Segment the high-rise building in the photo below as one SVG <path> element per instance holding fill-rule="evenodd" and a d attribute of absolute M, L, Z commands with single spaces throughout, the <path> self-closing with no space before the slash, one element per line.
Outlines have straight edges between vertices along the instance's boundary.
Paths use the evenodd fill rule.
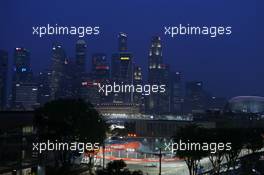
<path fill-rule="evenodd" d="M 63 97 L 64 95 L 62 90 L 63 88 L 63 83 L 66 70 L 65 63 L 66 59 L 66 55 L 64 50 L 60 44 L 54 43 L 52 49 L 52 56 L 51 75 L 51 83 L 50 81 L 51 98 L 52 100 Z"/>
<path fill-rule="evenodd" d="M 112 61 L 111 65 L 112 67 L 111 76 L 112 82 L 114 82 L 122 85 L 132 85 L 133 83 L 133 57 L 132 53 L 128 52 L 127 45 L 127 35 L 124 33 L 120 33 L 118 36 L 119 52 L 115 54 L 112 55 Z M 133 100 L 133 93 L 131 92 L 125 92 L 123 93 L 117 93 L 113 94 L 113 102 L 116 103 L 131 103 Z"/>
<path fill-rule="evenodd" d="M 106 58 L 106 55 L 101 53 L 97 53 L 92 55 L 92 75 L 93 79 L 97 81 L 98 82 L 109 82 L 110 76 L 110 68 Z"/>
<path fill-rule="evenodd" d="M 207 96 L 203 88 L 203 82 L 199 81 L 192 81 L 186 83 L 186 91 L 185 103 L 187 108 L 187 112 L 198 113 L 202 112 L 206 109 L 207 101 Z"/>
<path fill-rule="evenodd" d="M 153 93 L 149 96 L 147 101 L 146 108 L 148 113 L 158 114 L 162 114 L 169 113 L 170 109 L 170 103 L 169 96 L 170 92 L 169 87 L 169 66 L 163 63 L 162 47 L 161 38 L 157 36 L 156 36 L 152 38 L 151 45 L 149 53 L 148 66 L 148 81 L 150 85 L 165 85 L 166 92 L 162 93 Z"/>
<path fill-rule="evenodd" d="M 133 58 L 131 53 L 127 52 L 121 52 L 123 53 L 113 54 L 112 59 L 112 82 L 114 82 L 121 85 L 132 85 L 133 77 Z M 113 102 L 116 103 L 131 103 L 133 98 L 133 96 L 132 92 L 124 92 L 122 93 L 115 93 L 113 97 Z"/>
<path fill-rule="evenodd" d="M 209 100 L 209 104 L 208 106 L 209 110 L 214 111 L 220 111 L 224 110 L 225 106 L 227 103 L 227 99 L 223 97 L 220 97 L 210 96 L 208 102 Z"/>
<path fill-rule="evenodd" d="M 12 84 L 12 109 L 15 110 L 30 110 L 34 109 L 34 107 L 38 106 L 37 98 L 38 94 L 38 88 L 37 84 L 34 79 L 30 64 L 30 53 L 27 49 L 18 47 L 19 48 L 15 48 L 14 57 L 13 77 Z"/>
<path fill-rule="evenodd" d="M 0 50 L 0 110 L 3 110 L 6 106 L 7 100 L 6 96 L 7 98 L 7 80 L 8 64 L 8 53 L 6 51 L 2 50 Z"/>
<path fill-rule="evenodd" d="M 75 61 L 75 65 L 71 64 L 69 64 L 73 66 L 72 70 L 74 70 L 72 76 L 72 83 L 70 84 L 74 85 L 72 87 L 74 97 L 82 98 L 81 97 L 81 93 L 80 91 L 82 87 L 82 81 L 86 79 L 85 75 L 86 71 L 86 65 L 87 45 L 85 41 L 83 40 L 78 40 L 76 43 L 75 50 L 76 54 Z"/>
<path fill-rule="evenodd" d="M 76 64 L 78 68 L 77 70 L 81 73 L 84 73 L 86 70 L 86 53 L 87 45 L 85 41 L 83 40 L 78 40 L 76 44 Z"/>
<path fill-rule="evenodd" d="M 76 65 L 72 59 L 65 59 L 64 64 L 64 70 L 62 80 L 62 87 L 60 91 L 61 91 L 60 98 L 76 98 L 78 92 L 78 88 L 75 83 L 74 83 L 77 78 L 75 73 L 79 71 L 77 71 L 77 67 Z M 81 77 L 83 77 L 84 73 L 83 74 L 82 72 Z"/>
<path fill-rule="evenodd" d="M 49 85 L 51 81 L 51 71 L 49 70 L 44 70 L 46 71 L 39 72 L 38 79 L 37 78 L 38 84 L 38 103 L 39 101 L 40 105 L 44 105 L 46 103 L 51 100 L 51 94 L 50 85 Z"/>
<path fill-rule="evenodd" d="M 14 58 L 13 75 L 13 81 L 18 82 L 24 82 L 31 81 L 32 79 L 32 72 L 30 66 L 30 53 L 27 49 L 18 47 L 19 48 L 15 48 L 14 54 Z"/>
<path fill-rule="evenodd" d="M 92 70 L 91 75 L 93 83 L 96 84 L 100 83 L 101 85 L 105 85 L 110 83 L 110 67 L 105 54 L 101 53 L 97 53 L 92 55 Z M 107 103 L 111 102 L 112 97 L 109 95 L 106 96 L 102 91 L 100 94 L 100 103 Z M 97 87 L 98 92 L 99 91 L 99 87 Z"/>
<path fill-rule="evenodd" d="M 134 86 L 141 85 L 143 85 L 143 79 L 142 68 L 138 66 L 134 66 L 133 75 L 133 82 Z M 143 97 L 142 93 L 138 92 L 134 92 L 133 95 L 133 103 L 134 103 L 139 106 L 140 110 L 140 112 L 144 112 L 145 111 L 144 96 Z"/>
<path fill-rule="evenodd" d="M 97 83 L 89 77 L 91 77 L 91 75 L 86 75 L 85 78 L 83 78 L 81 85 L 80 92 L 80 96 L 85 102 L 89 102 L 95 106 L 96 106 L 101 103 L 103 99 L 101 98 L 102 94 L 99 93 L 98 88 L 98 83 Z"/>
<path fill-rule="evenodd" d="M 118 51 L 121 52 L 127 52 L 128 51 L 127 40 L 127 34 L 122 32 L 121 31 L 118 35 Z"/>
<path fill-rule="evenodd" d="M 16 110 L 32 110 L 37 107 L 39 106 L 38 99 L 38 87 L 37 83 L 32 82 L 25 82 L 21 83 L 17 82 L 15 92 L 13 93 L 16 97 L 15 102 L 15 106 L 13 106 L 13 109 Z"/>
<path fill-rule="evenodd" d="M 170 97 L 171 103 L 171 113 L 176 114 L 183 114 L 183 106 L 184 102 L 183 93 L 182 74 L 181 72 L 177 71 L 171 73 L 171 81 L 170 85 L 171 89 L 171 93 Z"/>

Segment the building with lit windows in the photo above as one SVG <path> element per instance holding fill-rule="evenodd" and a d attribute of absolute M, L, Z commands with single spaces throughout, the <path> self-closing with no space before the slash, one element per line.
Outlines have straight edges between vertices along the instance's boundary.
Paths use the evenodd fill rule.
<path fill-rule="evenodd" d="M 118 51 L 120 52 L 124 52 L 128 51 L 127 40 L 127 34 L 122 32 L 121 31 L 118 35 Z"/>
<path fill-rule="evenodd" d="M 97 81 L 102 82 L 106 81 L 109 82 L 110 76 L 110 67 L 107 61 L 106 55 L 102 53 L 97 53 L 92 55 L 92 78 Z"/>
<path fill-rule="evenodd" d="M 50 84 L 51 96 L 51 100 L 57 99 L 64 96 L 62 89 L 63 87 L 63 81 L 66 69 L 65 65 L 66 55 L 66 54 L 63 48 L 62 49 L 62 45 L 55 43 L 52 48 L 52 54 L 51 73 L 51 80 Z"/>
<path fill-rule="evenodd" d="M 85 41 L 83 40 L 78 40 L 75 47 L 76 51 L 76 66 L 79 68 L 77 69 L 80 73 L 84 73 L 86 69 L 86 53 L 87 45 Z"/>
<path fill-rule="evenodd" d="M 207 97 L 203 88 L 203 82 L 199 81 L 192 81 L 186 83 L 186 87 L 185 94 L 186 92 L 185 100 L 185 104 L 186 110 L 187 112 L 196 113 L 200 113 L 205 111 L 207 106 Z"/>
<path fill-rule="evenodd" d="M 165 85 L 166 92 L 162 93 L 158 93 L 154 94 L 154 93 L 147 97 L 147 100 L 146 109 L 148 113 L 158 114 L 162 114 L 169 113 L 170 111 L 170 103 L 169 96 L 170 92 L 169 87 L 169 79 L 170 75 L 169 71 L 169 67 L 168 65 L 163 63 L 162 47 L 161 38 L 158 36 L 154 36 L 152 39 L 149 53 L 148 64 L 148 81 L 150 85 Z"/>
<path fill-rule="evenodd" d="M 134 66 L 133 75 L 133 83 L 135 86 L 138 85 L 143 85 L 143 75 L 142 68 L 139 66 Z M 141 94 L 143 93 L 135 92 L 133 94 L 133 103 L 137 104 L 138 105 L 139 105 L 141 113 L 142 112 L 146 111 L 145 110 L 145 99 L 143 95 Z"/>
<path fill-rule="evenodd" d="M 14 94 L 16 98 L 15 101 L 13 108 L 15 110 L 33 110 L 39 106 L 38 99 L 38 86 L 36 83 L 24 82 L 22 83 L 17 83 L 16 86 Z"/>
<path fill-rule="evenodd" d="M 118 36 L 118 40 L 119 52 L 112 55 L 111 68 L 112 68 L 111 75 L 112 82 L 115 82 L 121 84 L 127 84 L 129 85 L 133 84 L 133 57 L 132 53 L 128 52 L 127 49 L 127 35 L 124 33 L 120 33 Z M 133 94 L 130 92 L 126 93 L 117 93 L 113 94 L 113 102 L 116 103 L 131 103 L 133 100 Z"/>
<path fill-rule="evenodd" d="M 183 107 L 184 103 L 183 92 L 182 75 L 182 73 L 178 71 L 171 73 L 171 90 L 170 94 L 171 106 L 171 113 L 176 114 L 183 114 Z"/>
<path fill-rule="evenodd" d="M 38 88 L 35 82 L 34 81 L 33 75 L 30 64 L 30 53 L 27 49 L 20 47 L 16 47 L 14 53 L 13 73 L 12 82 L 12 109 L 15 110 L 29 110 L 33 109 L 33 106 L 37 105 L 37 92 Z"/>
<path fill-rule="evenodd" d="M 95 106 L 99 104 L 100 104 L 101 100 L 100 95 L 98 89 L 98 83 L 97 83 L 87 76 L 86 76 L 87 78 L 82 80 L 80 91 L 80 97 L 86 102 L 88 102 L 94 105 Z"/>
<path fill-rule="evenodd" d="M 37 77 L 38 87 L 39 92 L 38 95 L 38 102 L 41 104 L 39 105 L 44 105 L 46 103 L 51 100 L 51 94 L 50 85 L 49 85 L 51 81 L 51 71 L 49 70 L 44 70 L 46 71 L 39 72 L 38 79 Z"/>

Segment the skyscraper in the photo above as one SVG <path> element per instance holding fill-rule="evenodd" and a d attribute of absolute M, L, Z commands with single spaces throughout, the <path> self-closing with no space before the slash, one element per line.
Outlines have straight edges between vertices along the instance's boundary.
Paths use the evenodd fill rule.
<path fill-rule="evenodd" d="M 100 83 L 102 85 L 109 84 L 110 82 L 110 69 L 109 64 L 107 61 L 106 55 L 102 53 L 97 53 L 92 55 L 92 70 L 91 75 L 93 83 L 96 84 Z M 102 91 L 99 95 L 100 97 L 99 103 L 107 103 L 111 101 L 111 97 L 110 95 L 106 96 Z M 98 91 L 99 91 L 99 87 L 97 87 L 97 91 Z M 91 88 L 91 86 L 89 87 L 85 86 L 88 88 Z M 93 88 L 95 88 L 94 86 Z"/>
<path fill-rule="evenodd" d="M 85 79 L 84 77 L 81 83 L 80 94 L 80 96 L 84 101 L 92 103 L 95 107 L 96 106 L 104 101 L 104 97 L 101 96 L 103 95 L 98 92 L 98 83 L 97 83 L 89 77 L 92 77 L 89 75 L 87 75 Z"/>
<path fill-rule="evenodd" d="M 13 79 L 12 82 L 12 108 L 15 110 L 31 110 L 36 106 L 38 106 L 37 98 L 38 92 L 38 88 L 36 83 L 35 83 L 33 75 L 30 64 L 30 53 L 27 49 L 19 47 L 15 48 L 14 57 Z"/>
<path fill-rule="evenodd" d="M 192 81 L 186 83 L 186 95 L 185 102 L 187 109 L 188 112 L 198 113 L 202 112 L 206 109 L 207 97 L 203 88 L 203 82 L 199 81 Z"/>
<path fill-rule="evenodd" d="M 159 114 L 164 114 L 169 112 L 170 111 L 169 88 L 169 66 L 163 63 L 162 46 L 161 42 L 161 38 L 155 35 L 152 39 L 149 53 L 148 66 L 148 81 L 150 85 L 165 85 L 166 92 L 162 93 L 155 93 L 157 94 L 152 93 L 148 98 L 146 107 L 148 113 Z"/>
<path fill-rule="evenodd" d="M 49 101 L 50 101 L 51 97 L 50 83 L 51 81 L 51 71 L 49 70 L 44 70 L 46 71 L 39 72 L 38 79 L 37 78 L 38 84 L 38 102 L 41 104 L 39 105 L 43 105 Z"/>
<path fill-rule="evenodd" d="M 76 64 L 78 68 L 77 70 L 81 73 L 84 73 L 86 69 L 86 53 L 87 45 L 85 41 L 83 40 L 78 40 L 76 44 Z"/>
<path fill-rule="evenodd" d="M 123 52 L 121 53 L 113 54 L 112 59 L 112 81 L 119 84 L 127 85 L 131 85 L 133 80 L 133 58 L 132 53 L 127 52 Z M 113 99 L 114 103 L 131 103 L 132 101 L 132 94 L 131 92 L 128 92 L 124 93 L 115 93 Z"/>
<path fill-rule="evenodd" d="M 72 70 L 74 70 L 72 73 L 72 80 L 71 84 L 74 86 L 72 86 L 73 94 L 75 97 L 81 98 L 81 91 L 80 93 L 82 86 L 82 81 L 85 81 L 86 77 L 86 59 L 87 45 L 85 41 L 83 40 L 79 40 L 76 42 L 75 51 L 75 56 L 76 54 L 75 61 L 75 66 L 74 64 L 70 64 L 72 67 L 73 65 Z"/>
<path fill-rule="evenodd" d="M 127 42 L 127 34 L 122 32 L 121 31 L 118 35 L 118 51 L 121 52 L 127 52 L 128 51 Z"/>
<path fill-rule="evenodd" d="M 119 33 L 118 38 L 119 52 L 112 55 L 112 65 L 111 63 L 112 69 L 111 76 L 112 82 L 118 83 L 121 84 L 126 84 L 131 85 L 133 80 L 133 57 L 132 53 L 128 52 L 127 45 L 127 35 L 124 33 Z M 133 98 L 133 94 L 131 92 L 127 92 L 125 93 L 115 93 L 113 96 L 113 102 L 116 103 L 131 103 Z"/>
<path fill-rule="evenodd" d="M 182 75 L 182 73 L 178 71 L 171 73 L 171 96 L 170 94 L 171 100 L 171 113 L 176 114 L 182 114 L 183 112 L 183 103 L 184 105 L 183 92 Z"/>
<path fill-rule="evenodd" d="M 143 85 L 143 77 L 142 68 L 138 66 L 134 66 L 133 75 L 133 83 L 135 86 L 138 85 Z M 144 112 L 145 111 L 144 104 L 144 96 L 141 94 L 143 93 L 135 92 L 133 94 L 133 103 L 136 103 L 134 104 L 139 105 L 140 111 L 140 112 Z"/>
<path fill-rule="evenodd" d="M 93 79 L 97 81 L 98 82 L 105 82 L 105 81 L 109 82 L 110 76 L 110 68 L 106 58 L 106 55 L 102 53 L 97 53 L 92 55 L 92 75 Z"/>
<path fill-rule="evenodd" d="M 0 110 L 3 110 L 5 108 L 7 100 L 7 96 L 6 92 L 7 88 L 7 80 L 8 64 L 8 53 L 6 51 L 2 50 L 0 50 Z"/>
<path fill-rule="evenodd" d="M 33 82 L 25 82 L 21 83 L 17 82 L 16 85 L 15 92 L 14 94 L 16 98 L 15 99 L 15 106 L 13 106 L 13 110 L 32 110 L 37 107 L 39 106 L 38 99 L 38 87 L 37 83 Z"/>
<path fill-rule="evenodd" d="M 52 49 L 52 56 L 51 75 L 51 83 L 50 81 L 51 99 L 53 100 L 64 96 L 62 89 L 63 89 L 63 80 L 65 75 L 66 67 L 65 68 L 66 55 L 64 50 L 60 44 L 54 43 Z"/>
<path fill-rule="evenodd" d="M 14 54 L 14 58 L 13 75 L 13 81 L 18 82 L 20 82 L 31 81 L 32 77 L 32 72 L 30 66 L 30 53 L 27 49 L 19 47 L 17 48 L 15 48 Z"/>

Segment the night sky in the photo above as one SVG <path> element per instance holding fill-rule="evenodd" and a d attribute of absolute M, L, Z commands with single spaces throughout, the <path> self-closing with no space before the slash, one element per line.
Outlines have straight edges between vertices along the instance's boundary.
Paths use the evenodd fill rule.
<path fill-rule="evenodd" d="M 204 81 L 204 87 L 216 96 L 221 96 L 230 97 L 240 95 L 260 95 L 264 96 L 264 67 L 263 44 L 262 39 L 263 33 L 260 32 L 260 28 L 263 28 L 263 16 L 257 12 L 257 0 L 152 0 L 95 0 L 78 0 L 74 1 L 52 0 L 39 1 L 31 0 L 2 0 L 0 4 L 0 48 L 8 51 L 11 59 L 13 62 L 13 49 L 16 47 L 24 47 L 30 50 L 32 66 L 35 73 L 50 66 L 52 42 L 59 41 L 65 48 L 67 56 L 74 58 L 75 43 L 78 38 L 75 36 L 46 36 L 41 38 L 32 35 L 32 26 L 40 26 L 48 24 L 56 24 L 69 26 L 73 25 L 80 26 L 100 26 L 100 36 L 89 36 L 84 38 L 88 45 L 88 63 L 90 64 L 91 54 L 98 52 L 102 52 L 107 54 L 109 61 L 112 53 L 117 52 L 117 36 L 118 32 L 126 32 L 128 35 L 128 45 L 129 49 L 134 55 L 136 63 L 147 70 L 148 51 L 150 47 L 150 40 L 153 35 L 160 35 L 163 43 L 163 50 L 164 62 L 170 64 L 171 69 L 183 72 L 185 81 L 194 80 L 199 80 Z M 180 24 L 190 24 L 196 26 L 232 26 L 232 35 L 215 38 L 210 38 L 207 36 L 184 36 L 173 38 L 165 37 L 163 26 L 168 25 L 176 26 Z"/>

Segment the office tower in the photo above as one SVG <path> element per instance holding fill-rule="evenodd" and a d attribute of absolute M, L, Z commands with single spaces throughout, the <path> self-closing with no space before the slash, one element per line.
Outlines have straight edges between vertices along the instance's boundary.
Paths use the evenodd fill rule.
<path fill-rule="evenodd" d="M 170 98 L 171 102 L 171 113 L 176 114 L 183 114 L 183 106 L 184 102 L 183 95 L 182 73 L 178 71 L 171 73 L 171 92 Z"/>
<path fill-rule="evenodd" d="M 52 49 L 52 56 L 51 75 L 51 83 L 50 81 L 51 98 L 52 100 L 60 98 L 64 96 L 62 89 L 63 89 L 63 81 L 65 74 L 66 69 L 65 66 L 66 55 L 64 50 L 60 44 L 54 43 Z"/>
<path fill-rule="evenodd" d="M 15 110 L 31 110 L 36 106 L 38 106 L 37 97 L 37 93 L 38 89 L 37 85 L 34 80 L 32 71 L 30 65 L 30 53 L 27 49 L 20 47 L 16 48 L 15 47 L 14 56 L 13 78 L 12 80 L 12 109 Z"/>
<path fill-rule="evenodd" d="M 7 101 L 7 97 L 6 99 L 7 95 L 7 80 L 8 64 L 8 53 L 6 51 L 2 50 L 0 50 L 0 110 L 2 110 L 5 108 Z"/>
<path fill-rule="evenodd" d="M 84 73 L 86 69 L 86 52 L 87 46 L 85 41 L 83 40 L 78 40 L 76 44 L 76 64 L 78 69 L 77 69 L 80 73 Z"/>
<path fill-rule="evenodd" d="M 186 95 L 185 100 L 186 102 L 187 112 L 198 113 L 199 113 L 203 112 L 206 108 L 207 100 L 207 96 L 203 88 L 203 83 L 200 81 L 193 81 L 191 82 L 187 82 L 186 85 Z"/>
<path fill-rule="evenodd" d="M 30 53 L 27 49 L 18 47 L 20 48 L 15 48 L 14 57 L 13 75 L 13 81 L 18 82 L 27 82 L 32 80 L 32 72 L 30 66 Z"/>
<path fill-rule="evenodd" d="M 39 72 L 38 79 L 37 78 L 38 82 L 38 102 L 41 104 L 39 105 L 44 105 L 46 103 L 51 100 L 51 92 L 50 88 L 51 76 L 51 71 L 49 70 L 44 70 L 46 71 Z"/>
<path fill-rule="evenodd" d="M 102 99 L 101 98 L 101 94 L 99 94 L 98 89 L 98 83 L 97 83 L 90 78 L 92 76 L 90 75 L 86 75 L 85 78 L 83 78 L 81 85 L 80 92 L 80 96 L 85 102 L 89 102 L 95 106 L 101 103 Z"/>
<path fill-rule="evenodd" d="M 127 35 L 123 33 L 120 33 L 118 37 L 119 45 L 119 52 L 115 54 L 112 55 L 112 65 L 111 63 L 112 69 L 111 76 L 112 82 L 125 85 L 132 85 L 133 77 L 133 57 L 132 53 L 128 52 L 127 49 Z M 113 102 L 116 103 L 131 103 L 133 99 L 133 95 L 130 91 L 125 93 L 115 93 L 113 96 Z"/>
<path fill-rule="evenodd" d="M 143 85 L 143 79 L 142 68 L 138 66 L 134 66 L 133 75 L 133 83 L 135 87 L 138 85 Z M 133 95 L 133 103 L 134 103 L 139 106 L 140 110 L 140 112 L 144 112 L 145 111 L 144 100 L 144 95 L 143 97 L 142 93 L 138 92 L 134 92 Z"/>
<path fill-rule="evenodd" d="M 77 69 L 78 69 L 76 65 L 72 59 L 68 58 L 64 60 L 64 70 L 62 80 L 62 87 L 60 91 L 61 93 L 60 98 L 76 98 L 77 92 L 77 88 L 75 83 L 74 83 L 76 79 L 76 74 L 74 73 L 78 72 Z M 82 75 L 84 74 L 83 72 Z"/>
<path fill-rule="evenodd" d="M 121 52 L 127 52 L 128 51 L 127 42 L 127 34 L 122 32 L 121 31 L 118 35 L 118 51 Z"/>
<path fill-rule="evenodd" d="M 16 87 L 14 94 L 16 98 L 15 101 L 15 107 L 12 108 L 15 110 L 32 110 L 39 106 L 38 99 L 38 87 L 37 83 L 31 82 L 25 82 L 21 83 L 17 82 Z"/>
<path fill-rule="evenodd" d="M 133 58 L 131 53 L 117 53 L 119 54 L 114 54 L 112 57 L 112 82 L 115 82 L 116 84 L 125 85 L 130 85 L 132 84 L 133 76 L 133 64 L 132 60 Z M 125 92 L 121 93 L 115 93 L 113 98 L 113 102 L 116 103 L 131 103 L 132 101 L 132 92 Z"/>
<path fill-rule="evenodd" d="M 161 82 L 161 84 L 165 85 L 166 91 L 163 93 L 158 93 L 159 96 L 160 94 L 159 101 L 159 109 L 158 113 L 163 114 L 168 114 L 170 111 L 171 106 L 170 105 L 170 68 L 168 64 L 161 64 L 161 68 L 163 77 L 160 82 Z"/>
<path fill-rule="evenodd" d="M 73 84 L 73 92 L 74 96 L 80 98 L 80 92 L 82 81 L 84 78 L 85 80 L 86 65 L 86 59 L 87 45 L 85 41 L 83 40 L 78 40 L 76 43 L 75 49 L 76 55 L 75 60 L 74 71 L 72 75 L 73 76 L 73 80 L 71 84 Z"/>
<path fill-rule="evenodd" d="M 162 49 L 161 38 L 157 36 L 156 36 L 152 38 L 151 45 L 149 53 L 148 66 L 148 81 L 150 85 L 165 85 L 166 92 L 162 93 L 153 93 L 149 96 L 146 98 L 148 98 L 146 107 L 148 113 L 157 114 L 163 114 L 168 113 L 170 109 L 169 90 L 169 66 L 163 63 Z"/>
<path fill-rule="evenodd" d="M 106 58 L 106 55 L 101 53 L 97 53 L 92 55 L 92 75 L 93 79 L 97 81 L 98 82 L 105 82 L 105 81 L 109 83 L 110 75 L 110 68 Z"/>
<path fill-rule="evenodd" d="M 209 110 L 214 111 L 223 111 L 225 106 L 227 103 L 227 99 L 222 97 L 220 97 L 210 96 L 209 101 Z"/>
<path fill-rule="evenodd" d="M 110 68 L 106 58 L 106 55 L 102 53 L 97 53 L 92 55 L 92 71 L 91 73 L 92 81 L 97 84 L 98 83 L 100 83 L 102 85 L 110 84 Z M 110 95 L 106 96 L 102 91 L 100 94 L 100 103 L 106 103 L 111 102 L 111 97 Z M 98 86 L 98 90 L 99 92 L 99 88 Z"/>

